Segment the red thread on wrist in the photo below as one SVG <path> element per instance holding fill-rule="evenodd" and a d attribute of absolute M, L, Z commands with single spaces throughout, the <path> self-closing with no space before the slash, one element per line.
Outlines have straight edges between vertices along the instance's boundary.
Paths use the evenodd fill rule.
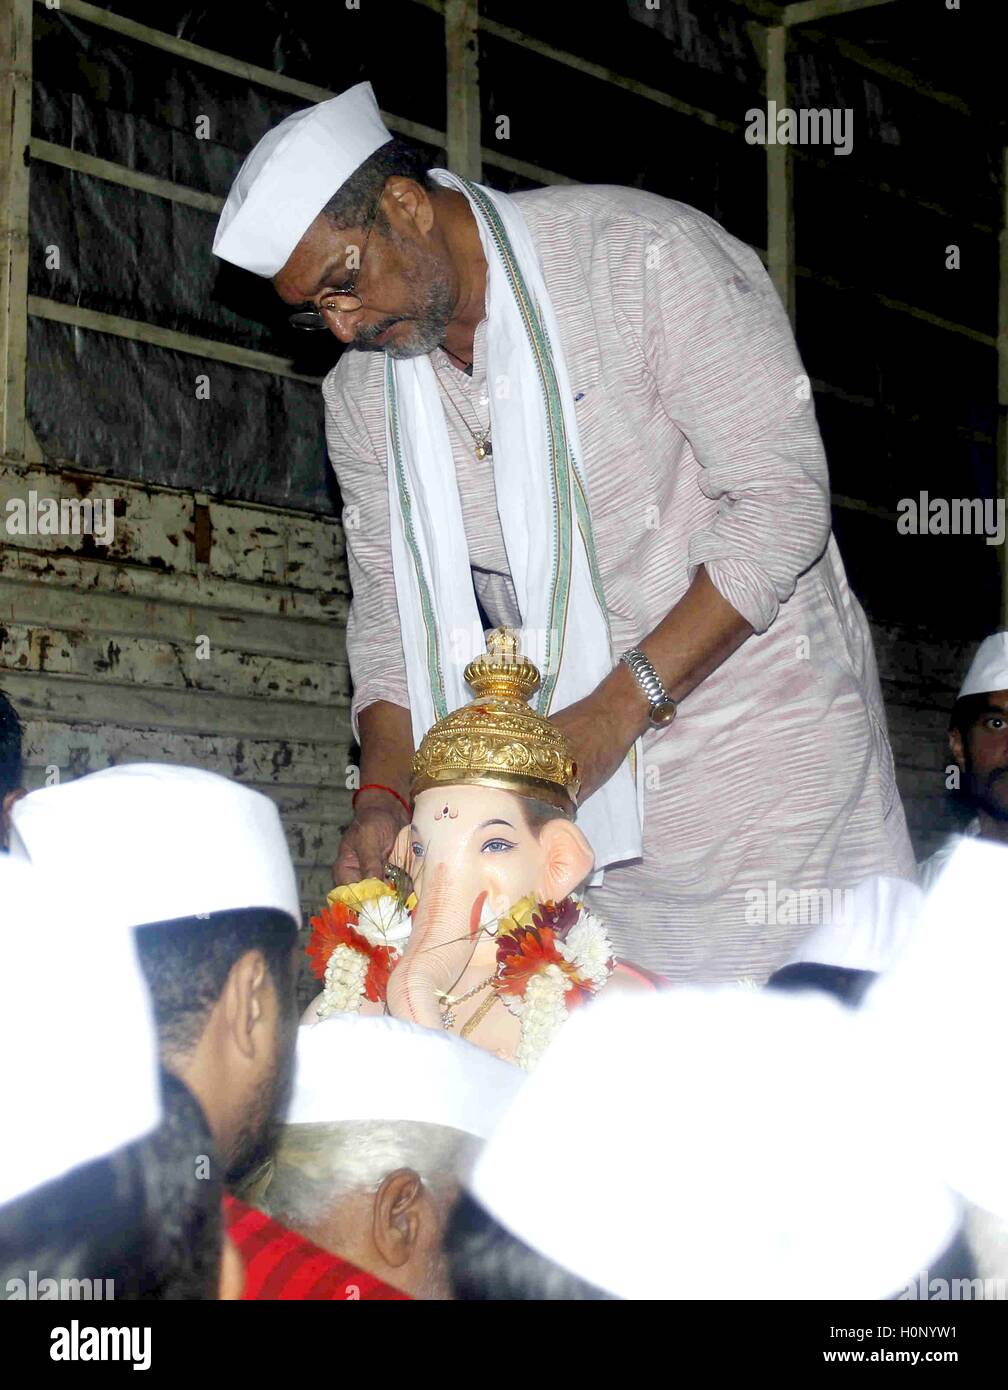
<path fill-rule="evenodd" d="M 381 790 L 391 795 L 400 802 L 408 814 L 412 819 L 412 809 L 400 794 L 390 787 L 380 784 L 364 784 L 354 792 L 351 802 L 352 809 L 355 809 L 357 797 L 365 790 Z"/>

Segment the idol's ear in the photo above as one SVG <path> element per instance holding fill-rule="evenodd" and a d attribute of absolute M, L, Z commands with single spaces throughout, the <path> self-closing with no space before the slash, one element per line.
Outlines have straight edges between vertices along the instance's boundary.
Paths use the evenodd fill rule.
<path fill-rule="evenodd" d="M 562 817 L 558 817 L 545 823 L 539 831 L 539 841 L 543 856 L 540 882 L 537 888 L 539 899 L 559 902 L 578 887 L 589 876 L 594 864 L 594 854 L 582 831 L 572 822 Z"/>

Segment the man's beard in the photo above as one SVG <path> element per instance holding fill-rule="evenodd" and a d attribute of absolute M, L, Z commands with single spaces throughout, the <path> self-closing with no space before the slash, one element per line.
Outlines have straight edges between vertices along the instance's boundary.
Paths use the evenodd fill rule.
<path fill-rule="evenodd" d="M 993 820 L 1000 822 L 1008 822 L 1008 767 L 996 768 L 981 778 L 967 766 L 967 792 L 969 800 L 974 808 L 985 813 Z"/>
<path fill-rule="evenodd" d="M 228 1154 L 226 1181 L 231 1188 L 264 1161 L 274 1150 L 292 1090 L 296 1055 L 294 1041 L 297 1025 L 296 1011 L 292 1007 L 278 1025 L 277 1053 L 273 1069 L 259 1086 L 246 1118 Z"/>
<path fill-rule="evenodd" d="M 407 241 L 390 231 L 391 239 L 404 253 L 406 264 L 404 279 L 412 292 L 415 306 L 411 314 L 389 317 L 374 324 L 362 326 L 355 335 L 351 345 L 356 350 L 386 352 L 390 357 L 402 359 L 428 354 L 441 343 L 455 310 L 455 297 L 444 268 L 432 258 L 421 260 Z M 410 330 L 396 342 L 382 345 L 374 341 L 397 322 L 411 324 Z"/>

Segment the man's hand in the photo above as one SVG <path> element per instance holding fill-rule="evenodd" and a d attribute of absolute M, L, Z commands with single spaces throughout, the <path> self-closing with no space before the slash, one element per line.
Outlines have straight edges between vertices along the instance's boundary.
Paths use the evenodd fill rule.
<path fill-rule="evenodd" d="M 354 820 L 344 833 L 333 869 L 333 881 L 335 886 L 356 882 L 369 877 L 384 878 L 384 869 L 399 831 L 409 821 L 405 811 L 392 797 L 384 793 L 366 792 L 359 800 Z M 375 800 L 364 800 L 373 796 Z"/>
<path fill-rule="evenodd" d="M 413 744 L 410 712 L 407 708 L 380 699 L 359 712 L 359 729 L 361 750 L 360 789 L 355 796 L 355 818 L 344 833 L 332 873 L 336 887 L 368 877 L 382 878 L 384 868 L 398 832 L 411 818 L 406 806 L 382 787 L 393 788 L 407 800 L 409 793 Z"/>
<path fill-rule="evenodd" d="M 636 643 L 654 665 L 668 693 L 679 702 L 747 640 L 754 628 L 719 593 L 701 564 L 687 591 L 654 631 Z M 649 702 L 626 666 L 620 661 L 589 696 L 550 717 L 571 738 L 582 784 L 578 801 L 582 801 L 612 776 L 636 739 L 649 728 Z M 675 738 L 674 722 L 665 736 Z"/>
<path fill-rule="evenodd" d="M 579 804 L 605 783 L 616 771 L 636 739 L 647 725 L 647 700 L 625 667 L 619 666 L 587 697 L 551 716 L 551 722 L 564 731 L 571 743 L 581 782 L 578 798 Z"/>

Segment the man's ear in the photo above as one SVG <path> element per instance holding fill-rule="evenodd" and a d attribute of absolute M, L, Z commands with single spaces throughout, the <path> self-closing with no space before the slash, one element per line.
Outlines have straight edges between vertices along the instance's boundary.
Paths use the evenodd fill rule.
<path fill-rule="evenodd" d="M 255 1058 L 259 1038 L 257 1028 L 267 1016 L 268 996 L 272 983 L 265 959 L 259 950 L 253 949 L 244 953 L 233 965 L 226 980 L 222 1001 L 224 1008 L 223 1020 L 229 1036 L 237 1050 L 247 1059 Z"/>
<path fill-rule="evenodd" d="M 545 823 L 540 829 L 539 840 L 543 854 L 542 877 L 537 889 L 540 899 L 559 902 L 580 885 L 592 870 L 594 863 L 594 854 L 582 831 L 572 822 L 562 817 L 558 817 Z"/>
<path fill-rule="evenodd" d="M 434 221 L 434 208 L 426 189 L 414 180 L 402 175 L 393 175 L 386 181 L 383 206 L 391 221 L 399 217 L 414 223 L 417 231 L 425 235 L 430 231 Z"/>
<path fill-rule="evenodd" d="M 375 1199 L 372 1227 L 372 1240 L 383 1259 L 390 1267 L 399 1268 L 408 1262 L 418 1243 L 422 1221 L 421 1206 L 425 1191 L 421 1176 L 412 1168 L 399 1168 L 388 1174 L 379 1186 Z"/>
<path fill-rule="evenodd" d="M 953 759 L 961 771 L 965 768 L 965 753 L 961 731 L 957 728 L 953 728 L 949 730 L 948 737 L 949 748 Z"/>

